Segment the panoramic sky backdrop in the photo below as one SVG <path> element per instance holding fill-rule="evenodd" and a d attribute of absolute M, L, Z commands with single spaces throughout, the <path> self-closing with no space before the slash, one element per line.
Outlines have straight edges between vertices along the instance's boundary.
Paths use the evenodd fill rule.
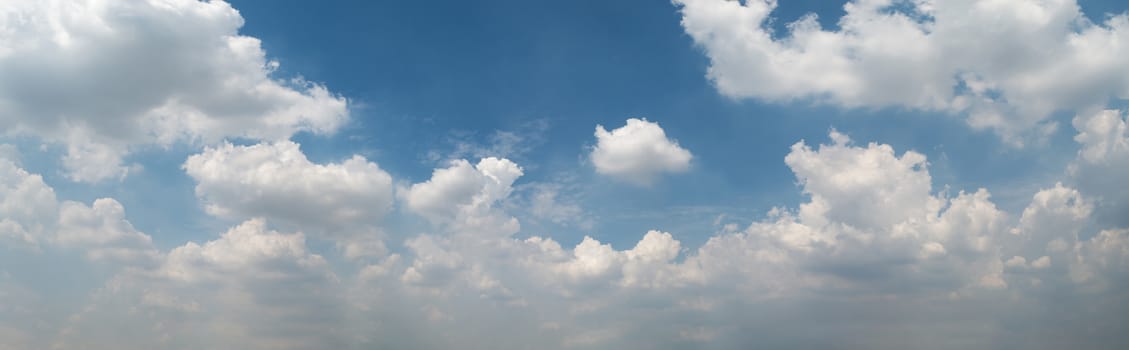
<path fill-rule="evenodd" d="M 1115 0 L 583 0 L 390 1 L 0 0 L 0 349 L 1126 349 L 1129 342 L 1129 4 Z"/>

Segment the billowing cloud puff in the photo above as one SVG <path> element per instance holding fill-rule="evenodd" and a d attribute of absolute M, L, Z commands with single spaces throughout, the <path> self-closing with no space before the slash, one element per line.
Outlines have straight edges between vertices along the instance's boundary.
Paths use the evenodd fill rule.
<path fill-rule="evenodd" d="M 184 169 L 197 183 L 195 192 L 204 204 L 207 212 L 217 216 L 242 220 L 257 217 L 264 217 L 276 223 L 306 232 L 341 238 L 358 235 L 379 222 L 392 205 L 393 197 L 392 178 L 376 164 L 356 155 L 340 163 L 316 164 L 308 160 L 295 143 L 288 140 L 247 146 L 222 145 L 189 157 L 184 164 Z"/>
<path fill-rule="evenodd" d="M 836 29 L 823 29 L 813 13 L 787 25 L 787 33 L 775 33 L 770 29 L 777 0 L 675 0 L 682 12 L 682 26 L 711 59 L 708 75 L 723 95 L 780 101 L 808 98 L 849 108 L 897 106 L 929 111 L 965 113 L 971 127 L 992 129 L 1014 144 L 1022 144 L 1025 135 L 1051 132 L 1055 124 L 1047 120 L 1055 111 L 1100 108 L 1111 99 L 1129 97 L 1129 67 L 1120 60 L 1129 53 L 1129 18 L 1124 14 L 1106 17 L 1098 24 L 1086 18 L 1074 0 L 949 1 L 860 0 L 847 2 Z"/>
<path fill-rule="evenodd" d="M 271 77 L 279 63 L 267 59 L 258 39 L 237 34 L 244 19 L 226 2 L 186 0 L 160 1 L 6 1 L 0 9 L 0 125 L 9 134 L 30 135 L 67 145 L 63 164 L 72 180 L 95 181 L 125 175 L 122 159 L 132 146 L 150 144 L 166 145 L 176 142 L 215 142 L 226 137 L 278 140 L 300 131 L 331 133 L 347 120 L 346 100 L 330 93 L 325 87 L 299 79 L 281 80 Z"/>
<path fill-rule="evenodd" d="M 627 120 L 626 125 L 608 132 L 602 125 L 597 125 L 595 133 L 598 142 L 591 152 L 590 158 L 598 173 L 615 177 L 633 184 L 646 185 L 653 183 L 659 174 L 685 172 L 689 167 L 692 156 L 690 152 L 679 146 L 677 142 L 668 138 L 659 124 L 642 119 L 631 118 Z"/>
<path fill-rule="evenodd" d="M 435 170 L 428 181 L 415 184 L 400 193 L 409 209 L 435 223 L 447 225 L 455 232 L 475 232 L 486 235 L 498 235 L 507 236 L 516 232 L 519 228 L 518 222 L 512 217 L 500 212 L 496 207 L 496 203 L 510 195 L 514 181 L 523 174 L 521 167 L 509 160 L 490 157 L 482 159 L 473 167 L 467 160 L 453 160 L 449 167 Z"/>
<path fill-rule="evenodd" d="M 908 151 L 899 158 L 889 145 L 870 144 L 865 147 L 850 146 L 845 135 L 832 132 L 833 143 L 814 150 L 802 142 L 795 144 L 785 159 L 811 198 L 795 212 L 777 209 L 770 213 L 770 220 L 753 224 L 743 231 L 711 238 L 690 261 L 704 281 L 719 281 L 728 276 L 758 276 L 759 283 L 744 283 L 746 287 L 775 293 L 792 292 L 797 288 L 838 289 L 902 293 L 926 286 L 934 293 L 950 293 L 969 287 L 1003 288 L 996 248 L 997 237 L 1005 231 L 1005 214 L 996 208 L 986 190 L 961 194 L 951 199 L 932 194 L 924 155 Z M 804 278 L 795 278 L 795 269 L 806 272 Z"/>
<path fill-rule="evenodd" d="M 919 219 L 927 212 L 936 211 L 941 204 L 939 200 L 931 198 L 931 179 L 928 173 L 925 155 L 910 151 L 898 157 L 890 146 L 871 143 L 865 148 L 849 146 L 849 137 L 832 130 L 831 137 L 835 144 L 820 146 L 818 150 L 813 150 L 803 142 L 793 145 L 791 151 L 785 158 L 785 162 L 794 172 L 808 194 L 812 196 L 812 201 L 801 207 L 804 218 L 812 221 L 823 215 L 834 222 L 841 222 L 856 228 L 867 229 L 885 227 L 909 219 Z"/>
<path fill-rule="evenodd" d="M 69 201 L 62 203 L 60 208 L 58 232 L 54 240 L 60 245 L 81 248 L 89 259 L 118 262 L 128 265 L 143 265 L 154 262 L 157 258 L 158 254 L 149 235 L 136 230 L 125 218 L 125 211 L 121 204 L 110 198 L 103 198 L 94 201 L 89 207 L 80 203 Z"/>
<path fill-rule="evenodd" d="M 136 230 L 126 219 L 123 206 L 112 198 L 97 199 L 90 206 L 74 201 L 58 202 L 53 188 L 44 183 L 40 175 L 30 173 L 6 159 L 0 159 L 0 242 L 10 247 L 38 249 L 44 245 L 68 248 L 82 252 L 87 259 L 115 264 L 131 264 L 144 265 L 156 258 L 157 252 L 149 236 Z"/>
<path fill-rule="evenodd" d="M 22 244 L 37 245 L 37 241 L 53 227 L 53 223 L 56 219 L 58 203 L 53 189 L 44 183 L 41 175 L 29 173 L 8 159 L 0 159 L 0 240 L 21 242 Z"/>
<path fill-rule="evenodd" d="M 1082 146 L 1077 157 L 1068 170 L 1078 189 L 1099 204 L 1096 214 L 1102 222 L 1120 227 L 1129 226 L 1129 199 L 1129 186 L 1125 185 L 1124 179 L 1129 178 L 1129 120 L 1125 111 L 1107 110 L 1089 114 L 1082 114 L 1075 117 L 1073 123 L 1078 132 L 1074 139 Z"/>

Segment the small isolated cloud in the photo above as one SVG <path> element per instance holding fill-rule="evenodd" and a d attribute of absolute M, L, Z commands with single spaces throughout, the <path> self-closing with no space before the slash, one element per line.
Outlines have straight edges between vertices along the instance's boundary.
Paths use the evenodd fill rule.
<path fill-rule="evenodd" d="M 730 97 L 780 101 L 811 99 L 848 108 L 897 107 L 964 114 L 972 128 L 993 130 L 1017 146 L 1030 136 L 1041 136 L 1055 129 L 1055 122 L 1047 120 L 1058 110 L 1082 111 L 1105 106 L 1110 99 L 1129 97 L 1129 67 L 1123 60 L 1129 53 L 1129 14 L 1110 15 L 1096 23 L 1085 17 L 1076 1 L 850 1 L 843 5 L 846 14 L 837 20 L 840 29 L 823 29 L 813 13 L 787 24 L 787 32 L 775 33 L 770 29 L 777 0 L 673 0 L 681 8 L 683 28 L 711 59 L 708 75 L 720 92 Z"/>
<path fill-rule="evenodd" d="M 589 156 L 598 173 L 611 176 L 636 185 L 651 185 L 660 174 L 684 172 L 688 170 L 692 156 L 689 151 L 679 146 L 677 141 L 668 138 L 659 124 L 642 119 L 630 118 L 623 127 L 608 131 L 601 125 L 597 125 L 595 133 L 597 144 Z"/>

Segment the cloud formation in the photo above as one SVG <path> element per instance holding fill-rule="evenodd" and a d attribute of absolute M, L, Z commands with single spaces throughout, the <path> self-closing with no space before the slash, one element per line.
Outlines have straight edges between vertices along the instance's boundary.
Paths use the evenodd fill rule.
<path fill-rule="evenodd" d="M 309 349 L 343 344 L 345 337 L 338 331 L 344 324 L 344 307 L 338 280 L 323 257 L 307 251 L 303 234 L 286 234 L 268 230 L 263 220 L 250 220 L 232 228 L 216 239 L 200 244 L 191 242 L 169 251 L 154 268 L 125 270 L 110 282 L 111 287 L 99 291 L 88 306 L 68 320 L 66 327 L 70 330 L 60 336 L 56 345 L 61 348 L 153 348 L 188 349 L 202 347 L 225 349 Z"/>
<path fill-rule="evenodd" d="M 535 165 L 518 164 L 532 144 L 542 142 L 543 122 L 528 129 L 538 137 L 503 131 L 489 136 L 491 148 L 457 142 L 452 160 L 418 178 L 391 174 L 362 156 L 314 163 L 290 137 L 296 132 L 331 133 L 347 121 L 347 101 L 315 83 L 278 80 L 257 39 L 237 34 L 243 18 L 224 1 L 150 0 L 118 2 L 14 1 L 0 5 L 0 124 L 9 133 L 64 146 L 63 169 L 70 180 L 95 181 L 124 175 L 123 161 L 134 148 L 188 142 L 199 150 L 181 163 L 202 208 L 228 228 L 186 237 L 145 233 L 128 220 L 139 211 L 113 199 L 47 182 L 38 164 L 22 165 L 15 147 L 0 147 L 0 349 L 319 349 L 323 348 L 650 349 L 712 348 L 1001 349 L 1124 348 L 1129 340 L 1123 326 L 1129 311 L 1129 196 L 1123 183 L 1129 175 L 1129 120 L 1123 110 L 1101 110 L 1107 99 L 1126 96 L 1123 15 L 1088 23 L 1072 0 L 949 2 L 851 1 L 838 30 L 823 30 L 810 16 L 790 25 L 787 37 L 764 30 L 775 1 L 680 0 L 684 28 L 712 57 L 711 77 L 724 94 L 778 101 L 809 98 L 847 107 L 895 106 L 966 114 L 974 127 L 991 128 L 1015 142 L 1052 127 L 1051 113 L 1079 109 L 1073 121 L 1079 150 L 1058 182 L 1045 183 L 1014 208 L 996 204 L 989 188 L 950 188 L 935 181 L 927 155 L 830 131 L 829 141 L 797 140 L 781 157 L 795 178 L 797 205 L 781 204 L 758 217 L 723 226 L 669 227 L 661 220 L 634 232 L 593 229 L 582 224 L 592 212 L 573 196 L 584 184 L 545 182 Z M 634 118 L 612 131 L 596 126 L 596 144 L 586 155 L 597 172 L 634 185 L 652 185 L 664 175 L 688 171 L 693 156 L 656 123 Z M 530 218 L 558 224 L 576 232 L 554 232 L 523 222 Z"/>
<path fill-rule="evenodd" d="M 1122 227 L 1129 226 L 1129 215 L 1125 215 L 1129 210 L 1129 186 L 1125 186 L 1121 179 L 1129 178 L 1129 120 L 1126 112 L 1121 110 L 1106 110 L 1088 114 L 1080 114 L 1074 118 L 1073 123 L 1078 132 L 1074 139 L 1082 146 L 1076 158 L 1067 170 L 1071 178 L 1078 188 L 1099 203 L 1097 215 L 1105 223 Z"/>
<path fill-rule="evenodd" d="M 1099 23 L 1084 16 L 1074 0 L 953 1 L 858 0 L 843 4 L 846 14 L 837 20 L 838 28 L 822 28 L 813 13 L 787 24 L 784 34 L 769 29 L 778 3 L 774 0 L 673 0 L 681 8 L 683 28 L 711 59 L 708 75 L 721 93 L 732 97 L 779 101 L 808 99 L 849 108 L 902 107 L 919 110 L 964 114 L 969 125 L 977 129 L 991 129 L 1015 145 L 1054 130 L 1056 123 L 1049 117 L 1059 111 L 1088 112 L 1105 106 L 1109 100 L 1129 98 L 1129 67 L 1122 63 L 1129 41 L 1129 18 L 1125 14 L 1106 16 Z"/>
<path fill-rule="evenodd" d="M 188 158 L 183 165 L 184 171 L 197 182 L 195 192 L 209 214 L 226 219 L 242 220 L 264 218 L 282 227 L 333 240 L 351 258 L 379 255 L 386 253 L 379 224 L 393 206 L 394 192 L 391 176 L 374 163 L 357 154 L 340 163 L 316 164 L 308 160 L 298 144 L 291 141 L 277 141 L 247 146 L 235 146 L 229 143 L 205 150 Z"/>
<path fill-rule="evenodd" d="M 1117 291 L 1126 284 L 1129 235 L 1123 228 L 1088 233 L 1096 203 L 1076 190 L 1060 184 L 1037 192 L 1020 216 L 998 210 L 986 189 L 949 195 L 934 191 L 925 156 L 875 143 L 856 147 L 847 135 L 831 132 L 831 142 L 813 147 L 802 141 L 795 144 L 784 159 L 809 199 L 796 208 L 777 208 L 745 228 L 725 227 L 698 248 L 686 248 L 674 233 L 651 229 L 628 249 L 618 249 L 591 236 L 568 248 L 549 236 L 525 234 L 503 205 L 523 171 L 507 159 L 487 158 L 475 164 L 459 160 L 435 171 L 430 179 L 403 189 L 400 198 L 407 208 L 428 220 L 434 231 L 405 239 L 406 251 L 375 257 L 343 274 L 321 255 L 311 252 L 304 234 L 272 231 L 269 220 L 251 219 L 204 243 L 189 242 L 164 253 L 151 247 L 148 236 L 131 228 L 116 200 L 99 199 L 90 206 L 66 201 L 57 212 L 21 219 L 20 226 L 57 217 L 41 227 L 67 227 L 37 242 L 98 261 L 116 266 L 114 276 L 79 310 L 57 322 L 33 330 L 0 316 L 0 327 L 14 342 L 47 339 L 56 347 L 179 348 L 310 348 L 331 344 L 338 346 L 450 347 L 458 344 L 504 348 L 635 348 L 793 344 L 825 346 L 846 341 L 860 348 L 893 349 L 926 339 L 937 348 L 994 343 L 993 337 L 1011 333 L 1001 347 L 1047 343 L 1105 347 L 1125 340 L 1116 327 L 1092 327 L 1088 332 L 1048 340 L 1043 315 L 1020 325 L 1007 314 L 1044 312 L 1030 306 L 1057 300 L 1073 305 L 1107 305 L 1103 312 L 1072 311 L 1073 317 L 1115 318 L 1127 303 Z M 11 182 L 52 193 L 36 176 L 10 164 Z M 891 328 L 941 326 L 925 338 L 889 337 Z M 233 153 L 286 150 L 294 144 L 227 147 L 205 151 Z M 805 325 L 829 331 L 828 338 L 812 338 L 781 329 Z M 240 164 L 256 158 L 263 168 L 278 167 L 283 157 L 250 158 L 212 157 Z M 841 334 L 847 313 L 864 320 Z M 795 315 L 764 324 L 763 313 Z M 10 293 L 27 293 L 28 288 L 12 284 Z M 319 166 L 298 162 L 305 169 Z"/>
<path fill-rule="evenodd" d="M 331 133 L 348 120 L 347 100 L 329 92 L 324 86 L 297 78 L 285 80 L 273 77 L 279 63 L 267 59 L 258 39 L 237 33 L 244 20 L 227 2 L 186 0 L 162 1 L 18 1 L 0 6 L 0 100 L 0 125 L 7 135 L 29 135 L 66 146 L 63 164 L 71 180 L 92 182 L 124 176 L 127 170 L 122 161 L 132 148 L 144 145 L 169 145 L 177 142 L 212 143 L 231 137 L 271 140 L 283 140 L 296 132 Z"/>
<path fill-rule="evenodd" d="M 595 133 L 597 144 L 592 150 L 590 158 L 598 173 L 611 176 L 633 184 L 646 185 L 653 183 L 660 174 L 684 172 L 688 169 L 692 156 L 690 152 L 679 146 L 677 142 L 668 138 L 659 124 L 642 119 L 630 118 L 623 127 L 608 131 L 601 125 L 597 125 Z"/>

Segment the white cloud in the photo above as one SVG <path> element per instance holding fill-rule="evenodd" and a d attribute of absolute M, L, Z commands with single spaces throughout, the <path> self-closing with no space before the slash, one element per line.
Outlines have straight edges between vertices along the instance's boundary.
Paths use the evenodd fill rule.
<path fill-rule="evenodd" d="M 509 160 L 490 157 L 481 159 L 478 164 L 473 166 L 466 160 L 456 160 L 451 162 L 449 167 L 435 170 L 428 181 L 415 184 L 399 193 L 409 209 L 435 223 L 447 225 L 452 232 L 475 233 L 481 235 L 496 235 L 505 237 L 517 232 L 520 227 L 516 219 L 500 211 L 497 207 L 498 202 L 511 194 L 514 181 L 523 174 L 521 167 Z"/>
<path fill-rule="evenodd" d="M 776 0 L 673 0 L 681 8 L 683 28 L 711 59 L 708 75 L 721 93 L 733 97 L 780 101 L 809 99 L 846 107 L 899 107 L 966 114 L 969 125 L 978 129 L 992 129 L 1014 144 L 1022 144 L 1027 135 L 1041 135 L 1053 130 L 1055 123 L 1047 119 L 1056 111 L 1101 108 L 1112 98 L 1129 98 L 1129 67 L 1120 60 L 1129 53 L 1129 18 L 1125 14 L 1107 17 L 1100 24 L 1087 20 L 1074 0 L 941 1 L 856 0 L 844 4 L 845 15 L 837 20 L 839 29 L 822 29 L 814 14 L 787 24 L 787 33 L 774 33 L 771 29 Z"/>
<path fill-rule="evenodd" d="M 89 206 L 73 201 L 58 202 L 53 187 L 48 186 L 39 174 L 32 174 L 6 159 L 0 159 L 0 242 L 5 242 L 10 246 L 37 249 L 44 245 L 58 246 L 78 250 L 90 260 L 110 263 L 114 265 L 124 264 L 131 265 L 151 263 L 156 257 L 157 253 L 149 236 L 135 229 L 125 218 L 124 208 L 113 198 L 99 198 Z"/>
<path fill-rule="evenodd" d="M 80 203 L 69 201 L 61 203 L 59 214 L 59 227 L 55 239 L 58 245 L 80 247 L 89 260 L 115 262 L 127 265 L 146 265 L 156 261 L 158 254 L 149 236 L 135 229 L 125 218 L 125 211 L 121 204 L 111 198 L 103 198 L 94 201 L 89 207 Z"/>
<path fill-rule="evenodd" d="M 676 173 L 688 170 L 692 156 L 690 152 L 679 146 L 677 142 L 668 138 L 659 124 L 642 119 L 630 118 L 623 127 L 608 131 L 601 125 L 597 125 L 595 133 L 598 142 L 591 152 L 590 158 L 598 173 L 615 177 L 633 184 L 648 185 L 654 182 L 656 177 L 664 173 Z"/>
<path fill-rule="evenodd" d="M 346 100 L 330 93 L 325 87 L 299 79 L 281 80 L 272 76 L 279 63 L 267 59 L 258 39 L 237 34 L 244 20 L 229 4 L 221 1 L 172 0 L 166 1 L 58 1 L 16 0 L 0 5 L 0 92 L 0 125 L 10 134 L 30 135 L 67 145 L 63 164 L 73 181 L 96 181 L 125 175 L 122 159 L 135 145 L 168 145 L 175 142 L 214 142 L 227 137 L 279 140 L 299 131 L 331 133 L 347 120 Z"/>
<path fill-rule="evenodd" d="M 241 220 L 256 217 L 264 217 L 278 224 L 327 237 L 352 239 L 372 233 L 373 227 L 389 210 L 393 203 L 392 177 L 375 164 L 360 156 L 355 156 L 340 163 L 318 164 L 309 161 L 296 143 L 288 140 L 247 146 L 222 145 L 189 157 L 184 164 L 184 170 L 198 183 L 195 190 L 209 214 Z"/>
<path fill-rule="evenodd" d="M 1000 332 L 994 325 L 1013 321 L 999 315 L 1049 301 L 1056 295 L 1081 293 L 1089 288 L 1106 298 L 1124 278 L 1117 269 L 1125 262 L 1120 231 L 1108 231 L 1091 240 L 1074 237 L 1090 221 L 1088 202 L 1074 190 L 1060 185 L 1038 192 L 1023 215 L 1008 215 L 995 206 L 987 189 L 954 195 L 934 194 L 925 156 L 914 152 L 896 153 L 892 147 L 882 144 L 852 145 L 847 136 L 832 132 L 832 143 L 813 147 L 797 142 L 785 160 L 811 199 L 794 210 L 774 209 L 768 217 L 739 232 L 723 231 L 695 250 L 684 252 L 672 234 L 651 230 L 633 248 L 620 250 L 593 237 L 587 237 L 568 249 L 552 239 L 538 236 L 522 239 L 506 237 L 425 236 L 408 241 L 414 260 L 397 279 L 412 286 L 399 300 L 413 300 L 425 314 L 443 315 L 436 320 L 422 316 L 417 326 L 440 333 L 438 344 L 492 344 L 490 339 L 515 332 L 532 335 L 548 348 L 577 345 L 576 339 L 588 339 L 593 347 L 649 348 L 644 338 L 658 342 L 707 341 L 717 344 L 750 344 L 741 325 L 758 319 L 739 316 L 765 308 L 777 314 L 791 306 L 833 318 L 849 314 L 898 315 L 898 321 L 873 321 L 866 318 L 836 339 L 851 339 L 867 348 L 899 348 L 903 339 L 876 336 L 893 328 L 910 329 L 940 324 L 953 338 L 930 338 L 942 348 L 955 346 L 954 338 L 984 342 Z M 485 313 L 522 320 L 481 326 L 468 321 Z M 782 323 L 839 329 L 843 324 L 814 322 L 807 315 Z M 913 314 L 938 315 L 937 304 L 945 304 L 947 316 L 916 318 Z M 1015 330 L 1026 336 L 1037 336 L 1041 327 Z M 474 175 L 469 163 L 444 170 L 462 167 L 470 177 Z M 688 337 L 689 330 L 698 330 L 709 337 Z M 472 327 L 487 334 L 469 334 L 463 327 Z M 840 311 L 810 311 L 818 305 Z M 763 335 L 777 340 L 785 335 L 773 333 Z M 607 320 L 610 313 L 627 324 Z M 1063 240 L 1061 249 L 1047 241 Z M 506 338 L 523 345 L 518 336 Z"/>
<path fill-rule="evenodd" d="M 832 132 L 833 144 L 810 148 L 803 142 L 795 144 L 785 160 L 812 199 L 794 212 L 774 208 L 768 220 L 754 223 L 742 232 L 723 234 L 712 238 L 685 264 L 692 269 L 686 274 L 705 283 L 714 283 L 739 276 L 759 276 L 757 282 L 746 282 L 739 285 L 773 295 L 801 290 L 830 290 L 936 294 L 953 292 L 987 283 L 997 287 L 1002 263 L 996 250 L 997 237 L 1004 232 L 1006 215 L 991 202 L 989 193 L 984 189 L 950 198 L 931 194 L 931 184 L 924 155 L 909 151 L 898 157 L 890 146 L 871 143 L 865 147 L 850 146 L 847 136 Z"/>
<path fill-rule="evenodd" d="M 1013 247 L 1019 253 L 1025 254 L 1028 261 L 1033 261 L 1042 256 L 1049 254 L 1065 254 L 1074 246 L 1091 218 L 1094 208 L 1093 204 L 1074 189 L 1066 187 L 1059 183 L 1052 188 L 1041 190 L 1034 195 L 1030 204 L 1024 210 L 1019 220 L 1019 225 L 1011 231 L 1019 236 L 1021 243 Z"/>
<path fill-rule="evenodd" d="M 37 174 L 32 174 L 21 168 L 16 164 L 6 159 L 0 159 L 0 240 L 13 240 L 22 244 L 37 246 L 40 239 L 54 228 L 54 223 L 57 217 L 57 209 L 58 205 L 53 188 L 45 184 L 41 176 Z"/>
<path fill-rule="evenodd" d="M 801 215 L 806 220 L 818 220 L 821 215 L 834 222 L 840 222 L 862 229 L 881 228 L 910 219 L 922 219 L 926 213 L 938 211 L 941 201 L 931 197 L 931 179 L 928 173 L 925 155 L 910 150 L 898 158 L 890 146 L 871 143 L 865 148 L 850 146 L 848 137 L 832 130 L 833 144 L 821 146 L 815 151 L 803 142 L 793 145 L 785 160 L 803 186 L 805 192 L 812 196 L 811 202 L 801 206 Z"/>
<path fill-rule="evenodd" d="M 1124 111 L 1081 113 L 1074 121 L 1082 149 L 1063 182 L 1036 192 L 1023 212 L 1010 215 L 996 207 L 987 189 L 936 193 L 926 156 L 879 143 L 853 144 L 848 136 L 832 131 L 830 144 L 795 143 L 784 159 L 806 199 L 794 208 L 779 207 L 742 229 L 727 224 L 697 248 L 676 238 L 704 232 L 581 232 L 568 238 L 521 226 L 513 210 L 559 224 L 581 221 L 586 214 L 563 186 L 514 187 L 526 170 L 509 159 L 456 160 L 433 172 L 429 180 L 394 190 L 391 176 L 363 156 L 324 164 L 312 163 L 288 137 L 299 131 L 330 133 L 347 119 L 346 101 L 314 83 L 278 80 L 256 39 L 238 35 L 241 16 L 223 1 L 148 0 L 131 2 L 18 1 L 0 7 L 0 128 L 66 146 L 63 163 L 73 180 L 94 181 L 127 175 L 123 162 L 136 147 L 189 142 L 206 148 L 183 163 L 208 214 L 242 222 L 216 237 L 161 251 L 127 219 L 126 208 L 110 197 L 89 202 L 60 201 L 41 176 L 23 170 L 13 149 L 0 145 L 0 251 L 0 261 L 0 348 L 231 349 L 389 348 L 613 348 L 617 349 L 778 347 L 896 349 L 911 347 L 1108 348 L 1125 342 L 1126 291 L 1129 286 L 1129 232 L 1122 223 L 1129 142 Z M 889 106 L 968 113 L 970 123 L 1014 137 L 1048 125 L 1049 112 L 1102 105 L 1110 96 L 1125 96 L 1123 15 L 1098 25 L 1081 21 L 1073 1 L 899 2 L 892 14 L 887 1 L 850 2 L 840 31 L 820 31 L 809 17 L 791 26 L 791 35 L 776 40 L 763 28 L 775 1 L 680 0 L 686 30 L 712 56 L 711 76 L 726 95 L 777 100 L 811 98 L 848 107 Z M 635 184 L 651 184 L 664 174 L 688 171 L 692 157 L 655 123 L 631 118 L 624 127 L 609 131 L 598 125 L 591 159 L 598 172 Z M 423 235 L 409 222 L 402 248 L 388 255 L 379 226 L 396 201 L 431 225 Z M 457 143 L 455 155 L 520 155 L 537 142 L 516 133 L 497 132 L 490 148 Z M 12 263 L 23 254 L 64 264 L 86 258 L 92 266 L 48 266 L 45 270 L 83 278 L 43 278 Z M 307 246 L 306 236 L 334 239 L 345 262 Z M 95 280 L 111 274 L 89 297 L 69 288 L 72 280 Z M 246 137 L 259 143 L 240 147 L 222 141 L 230 137 Z M 62 295 L 82 306 L 51 302 Z"/>
<path fill-rule="evenodd" d="M 1074 139 L 1081 145 L 1077 158 L 1067 169 L 1078 189 L 1098 204 L 1096 214 L 1103 223 L 1121 227 L 1129 227 L 1129 215 L 1125 215 L 1129 210 L 1129 186 L 1125 185 L 1124 179 L 1129 178 L 1129 118 L 1125 111 L 1113 110 L 1105 110 L 1090 114 L 1081 114 L 1075 117 L 1073 123 L 1078 132 Z"/>
<path fill-rule="evenodd" d="M 1129 229 L 1118 229 L 1114 230 L 1103 230 L 1095 237 L 1077 246 L 1077 263 L 1072 268 L 1071 274 L 1072 278 L 1079 282 L 1098 285 L 1108 291 L 1124 290 L 1124 288 L 1129 287 L 1129 261 Z"/>
<path fill-rule="evenodd" d="M 188 243 L 171 251 L 153 268 L 128 270 L 114 278 L 108 286 L 96 294 L 91 304 L 68 319 L 67 332 L 60 335 L 56 346 L 60 348 L 94 347 L 191 349 L 196 348 L 304 349 L 345 344 L 338 331 L 345 325 L 342 288 L 325 259 L 308 251 L 302 234 L 284 234 L 268 230 L 263 220 L 250 220 L 232 228 L 217 239 L 202 244 Z"/>

